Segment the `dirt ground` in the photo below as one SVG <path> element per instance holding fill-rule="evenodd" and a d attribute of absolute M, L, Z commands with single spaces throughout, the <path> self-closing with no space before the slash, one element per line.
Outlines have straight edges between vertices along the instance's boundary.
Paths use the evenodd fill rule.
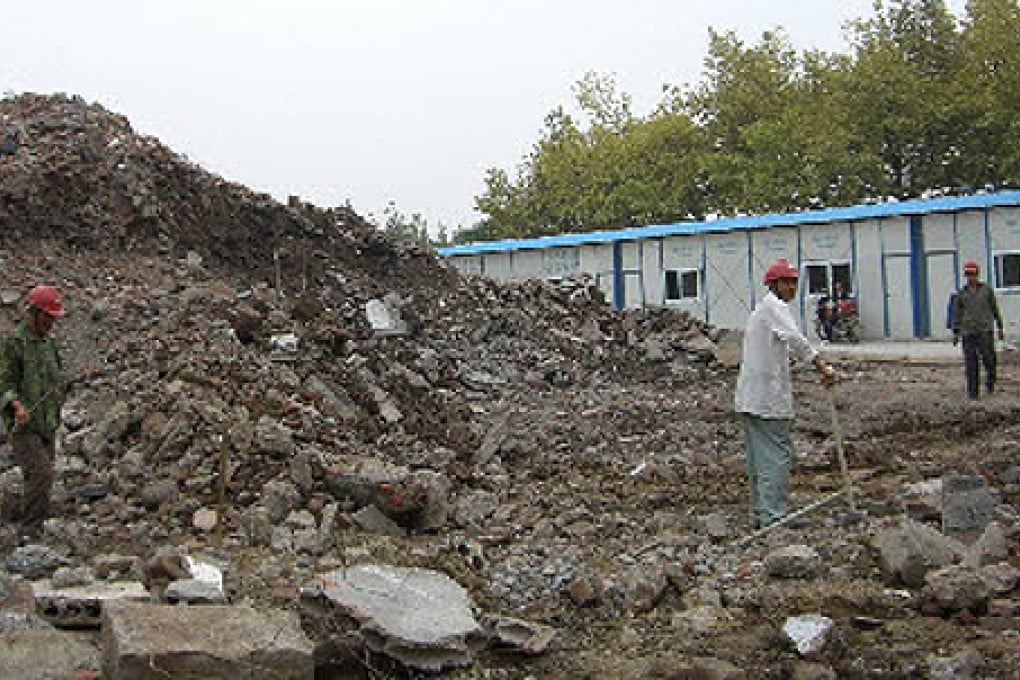
<path fill-rule="evenodd" d="M 920 591 L 885 581 L 873 540 L 908 515 L 907 490 L 955 473 L 979 477 L 997 495 L 1009 564 L 1020 569 L 1020 365 L 1016 353 L 1001 353 L 999 390 L 977 402 L 965 399 L 962 364 L 838 360 L 841 382 L 830 393 L 807 372 L 797 373 L 791 505 L 798 509 L 842 488 L 831 400 L 853 482 L 856 513 L 840 498 L 805 516 L 801 522 L 739 545 L 749 529 L 741 430 L 731 408 L 736 369 L 717 356 L 728 335 L 668 309 L 613 312 L 586 282 L 498 284 L 461 276 L 419 244 L 392 243 L 348 209 L 321 210 L 298 202 L 285 206 L 204 172 L 107 112 L 74 99 L 28 96 L 0 101 L 0 110 L 26 130 L 24 153 L 0 158 L 0 330 L 18 322 L 22 294 L 34 281 L 56 282 L 70 309 L 55 331 L 76 384 L 66 408 L 54 512 L 40 542 L 75 567 L 117 554 L 145 561 L 162 549 L 212 556 L 224 564 L 228 601 L 299 611 L 309 637 L 325 649 L 334 623 L 310 615 L 299 593 L 319 573 L 362 562 L 442 570 L 469 591 L 477 614 L 509 616 L 556 631 L 552 643 L 528 655 L 513 647 L 484 644 L 469 667 L 445 671 L 450 678 L 640 678 L 1015 677 L 1020 655 L 1020 585 L 978 608 L 935 615 L 922 613 Z M 368 530 L 354 522 L 355 502 L 336 489 L 337 474 L 367 461 L 404 474 L 426 471 L 444 480 L 444 521 L 409 525 L 406 537 Z M 321 659 L 319 677 L 414 678 L 424 673 L 357 648 L 343 666 Z M 785 620 L 808 613 L 828 616 L 835 625 L 822 651 L 804 657 L 782 635 Z M 776 579 L 765 572 L 766 557 L 779 548 L 803 544 L 818 552 L 822 569 L 812 577 Z M 400 333 L 377 332 L 366 310 L 383 299 L 402 319 Z M 23 543 L 12 526 L 0 525 L 0 555 L 5 559 Z M 260 540 L 248 534 L 249 518 L 276 511 Z M 327 541 L 301 545 L 298 524 L 310 521 Z M 194 519 L 223 507 L 222 535 Z M 0 489 L 16 484 L 9 457 L 0 454 Z M 95 633 L 68 633 L 98 645 Z M 939 529 L 935 512 L 920 519 Z"/>

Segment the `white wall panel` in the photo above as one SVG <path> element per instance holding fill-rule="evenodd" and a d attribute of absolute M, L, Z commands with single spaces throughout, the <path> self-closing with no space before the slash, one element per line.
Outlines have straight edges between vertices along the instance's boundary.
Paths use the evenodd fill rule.
<path fill-rule="evenodd" d="M 955 216 L 951 214 L 935 214 L 923 216 L 922 221 L 922 230 L 925 252 L 950 251 L 955 251 Z"/>
<path fill-rule="evenodd" d="M 961 267 L 964 260 L 973 259 L 982 265 L 982 270 L 986 269 L 987 261 L 987 253 L 985 231 L 985 213 L 981 211 L 968 211 L 956 214 L 956 232 L 958 248 L 958 259 Z M 962 277 L 957 271 L 957 285 L 962 284 Z"/>
<path fill-rule="evenodd" d="M 641 250 L 642 260 L 641 266 L 644 298 L 643 303 L 649 306 L 657 306 L 663 304 L 663 295 L 664 279 L 660 265 L 662 242 L 657 239 L 651 239 L 643 242 Z"/>
<path fill-rule="evenodd" d="M 886 290 L 886 302 L 888 313 L 888 327 L 890 339 L 901 340 L 911 339 L 914 334 L 913 321 L 913 306 L 911 290 L 910 269 L 910 258 L 906 255 L 887 255 L 884 259 Z"/>
<path fill-rule="evenodd" d="M 485 275 L 501 281 L 509 281 L 515 279 L 515 273 L 513 267 L 513 262 L 515 255 L 513 252 L 503 252 L 499 253 L 491 253 L 483 255 L 484 259 L 484 271 Z"/>
<path fill-rule="evenodd" d="M 612 244 L 599 244 L 595 245 L 586 245 L 581 248 L 581 270 L 585 273 L 593 275 L 609 273 L 613 272 L 613 249 Z"/>
<path fill-rule="evenodd" d="M 872 339 L 882 338 L 885 334 L 885 295 L 882 276 L 882 246 L 879 222 L 872 220 L 855 223 L 855 238 L 856 250 L 855 265 L 857 277 L 857 296 L 861 337 Z"/>
<path fill-rule="evenodd" d="M 706 257 L 705 287 L 709 308 L 708 322 L 723 328 L 743 328 L 752 308 L 751 289 L 748 273 L 748 240 L 747 233 L 708 234 L 705 239 Z"/>
<path fill-rule="evenodd" d="M 885 254 L 909 254 L 910 250 L 909 233 L 909 218 L 903 217 L 896 217 L 892 218 L 883 218 L 879 220 L 879 226 L 882 242 L 882 247 Z"/>
<path fill-rule="evenodd" d="M 988 212 L 989 238 L 992 256 L 998 251 L 1020 251 L 1020 208 L 997 208 Z M 1003 319 L 1007 335 L 1011 341 L 1016 341 L 1020 335 L 1020 289 L 997 289 L 997 300 Z M 994 284 L 994 272 L 990 270 L 981 278 Z"/>
<path fill-rule="evenodd" d="M 452 258 L 453 265 L 462 273 L 470 275 L 481 275 L 483 271 L 482 256 L 478 255 L 470 256 L 456 256 Z"/>
<path fill-rule="evenodd" d="M 543 279 L 543 251 L 539 250 L 522 250 L 514 252 L 514 278 L 518 280 L 532 278 Z"/>
<path fill-rule="evenodd" d="M 850 222 L 839 222 L 830 224 L 810 224 L 801 226 L 801 261 L 815 261 L 848 260 L 852 258 L 852 234 Z"/>

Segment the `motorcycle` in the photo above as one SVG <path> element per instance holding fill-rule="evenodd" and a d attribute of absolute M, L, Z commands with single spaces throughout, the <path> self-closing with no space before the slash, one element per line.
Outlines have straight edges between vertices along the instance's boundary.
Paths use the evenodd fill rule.
<path fill-rule="evenodd" d="M 834 300 L 827 295 L 819 296 L 816 305 L 815 324 L 815 331 L 819 339 L 831 342 L 843 342 L 856 343 L 860 342 L 859 331 L 859 320 L 857 309 L 856 300 L 849 298 Z"/>

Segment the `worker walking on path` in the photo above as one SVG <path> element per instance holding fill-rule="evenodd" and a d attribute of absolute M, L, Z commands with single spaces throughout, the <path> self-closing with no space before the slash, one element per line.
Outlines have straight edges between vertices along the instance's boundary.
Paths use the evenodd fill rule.
<path fill-rule="evenodd" d="M 67 384 L 58 350 L 50 334 L 54 321 L 65 314 L 61 296 L 56 288 L 46 285 L 33 287 L 26 297 L 26 317 L 0 345 L 0 414 L 7 432 L 15 462 L 22 470 L 24 482 L 23 495 L 8 508 L 12 519 L 21 523 L 23 534 L 37 536 L 45 519 L 49 518 L 51 493 L 54 477 L 55 438 L 67 389 Z"/>
<path fill-rule="evenodd" d="M 991 395 L 994 391 L 996 382 L 996 367 L 997 361 L 993 335 L 994 327 L 998 327 L 998 338 L 1004 340 L 1003 322 L 992 287 L 978 281 L 979 269 L 976 260 L 967 260 L 962 268 L 967 283 L 955 294 L 952 318 L 954 346 L 962 339 L 968 397 L 972 399 L 979 398 L 979 358 L 984 367 L 986 392 Z"/>
<path fill-rule="evenodd" d="M 798 271 L 786 259 L 780 259 L 767 270 L 763 281 L 769 290 L 749 318 L 743 343 L 743 356 L 735 394 L 736 412 L 741 416 L 745 430 L 745 448 L 751 499 L 750 519 L 754 528 L 759 529 L 778 521 L 787 513 L 788 482 L 793 453 L 790 431 L 793 408 L 790 354 L 814 366 L 827 388 L 835 383 L 835 371 L 820 357 L 800 330 L 787 303 L 797 295 Z"/>

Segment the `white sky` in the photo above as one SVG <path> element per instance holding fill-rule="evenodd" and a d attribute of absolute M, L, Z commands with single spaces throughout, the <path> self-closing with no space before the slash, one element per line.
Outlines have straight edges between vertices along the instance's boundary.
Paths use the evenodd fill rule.
<path fill-rule="evenodd" d="M 589 71 L 613 75 L 620 90 L 632 96 L 637 114 L 644 115 L 660 101 L 663 83 L 694 85 L 701 79 L 709 28 L 734 31 L 748 43 L 756 43 L 763 31 L 782 26 L 796 47 L 846 52 L 842 24 L 849 18 L 871 17 L 873 0 L 718 0 L 702 2 L 675 0 L 170 0 L 0 0 L 0 91 L 78 94 L 128 117 L 137 131 L 155 136 L 209 170 L 281 199 L 293 193 L 324 207 L 350 202 L 362 216 L 379 216 L 390 199 L 404 214 L 421 213 L 431 225 L 468 226 L 481 217 L 473 211 L 473 198 L 482 192 L 485 168 L 501 167 L 512 173 L 538 137 L 546 114 L 558 105 L 573 108 L 572 86 Z M 948 3 L 960 15 L 964 0 Z"/>

